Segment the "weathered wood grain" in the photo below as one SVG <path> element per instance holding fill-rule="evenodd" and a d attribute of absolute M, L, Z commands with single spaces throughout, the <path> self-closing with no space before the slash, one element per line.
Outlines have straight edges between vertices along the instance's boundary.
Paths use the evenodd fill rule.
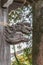
<path fill-rule="evenodd" d="M 4 26 L 0 24 L 0 65 L 10 65 L 10 45 L 6 43 L 5 39 L 4 38 Z M 4 23 L 2 24 L 7 23 L 7 9 L 1 9 L 0 7 L 0 22 Z M 6 21 L 6 22 L 5 23 L 5 21 Z"/>

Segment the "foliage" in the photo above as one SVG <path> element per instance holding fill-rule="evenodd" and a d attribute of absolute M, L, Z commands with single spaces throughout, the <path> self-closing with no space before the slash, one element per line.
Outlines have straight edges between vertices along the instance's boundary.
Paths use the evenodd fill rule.
<path fill-rule="evenodd" d="M 26 8 L 25 6 L 21 8 L 17 8 L 14 12 L 14 10 L 9 13 L 9 23 L 13 23 L 12 24 L 19 22 L 23 22 L 28 21 L 29 22 L 30 21 L 31 23 L 32 17 L 32 7 L 28 5 Z M 31 19 L 30 20 L 30 18 L 31 18 Z"/>
<path fill-rule="evenodd" d="M 32 65 L 32 55 L 30 51 L 32 49 L 27 48 L 29 49 L 26 49 L 22 52 L 24 53 L 20 55 L 16 54 L 16 56 L 19 61 L 15 60 L 12 62 L 12 65 Z M 19 63 L 18 64 L 18 62 L 19 62 Z"/>
<path fill-rule="evenodd" d="M 26 56 L 30 64 L 31 65 L 32 65 L 32 48 L 28 48 L 24 49 L 24 53 L 25 55 L 24 58 Z"/>

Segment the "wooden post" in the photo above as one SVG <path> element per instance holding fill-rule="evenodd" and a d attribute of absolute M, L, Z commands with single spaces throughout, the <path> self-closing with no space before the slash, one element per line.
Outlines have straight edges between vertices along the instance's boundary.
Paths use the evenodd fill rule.
<path fill-rule="evenodd" d="M 39 0 L 38 2 L 33 4 L 33 52 L 32 50 L 33 54 L 33 65 L 43 65 L 43 0 Z"/>
<path fill-rule="evenodd" d="M 10 45 L 7 43 L 6 43 L 4 35 L 4 27 L 8 21 L 8 17 L 7 14 L 8 16 L 8 11 L 7 10 L 9 9 L 4 8 L 0 8 L 0 65 L 10 65 Z"/>

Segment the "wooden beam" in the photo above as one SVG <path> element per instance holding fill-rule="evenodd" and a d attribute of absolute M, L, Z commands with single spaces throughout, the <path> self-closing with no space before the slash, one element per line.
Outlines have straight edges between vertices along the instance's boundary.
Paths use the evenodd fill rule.
<path fill-rule="evenodd" d="M 10 65 L 10 45 L 6 43 L 6 42 L 4 38 L 4 26 L 0 24 L 0 65 Z M 7 9 L 4 9 L 0 8 L 0 22 L 3 22 L 3 25 L 6 21 L 7 24 L 7 13 L 8 15 Z"/>

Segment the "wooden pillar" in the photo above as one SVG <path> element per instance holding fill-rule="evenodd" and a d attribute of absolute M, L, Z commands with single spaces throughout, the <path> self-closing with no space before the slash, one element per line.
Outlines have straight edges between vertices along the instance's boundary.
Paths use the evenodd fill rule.
<path fill-rule="evenodd" d="M 8 21 L 8 17 L 7 14 L 8 16 L 8 11 L 7 10 L 9 9 L 4 8 L 0 8 L 0 65 L 10 65 L 10 46 L 5 40 L 4 31 L 4 27 Z"/>
<path fill-rule="evenodd" d="M 33 52 L 32 50 L 33 54 L 33 65 L 43 65 L 43 0 L 39 0 L 38 2 L 33 4 Z"/>

